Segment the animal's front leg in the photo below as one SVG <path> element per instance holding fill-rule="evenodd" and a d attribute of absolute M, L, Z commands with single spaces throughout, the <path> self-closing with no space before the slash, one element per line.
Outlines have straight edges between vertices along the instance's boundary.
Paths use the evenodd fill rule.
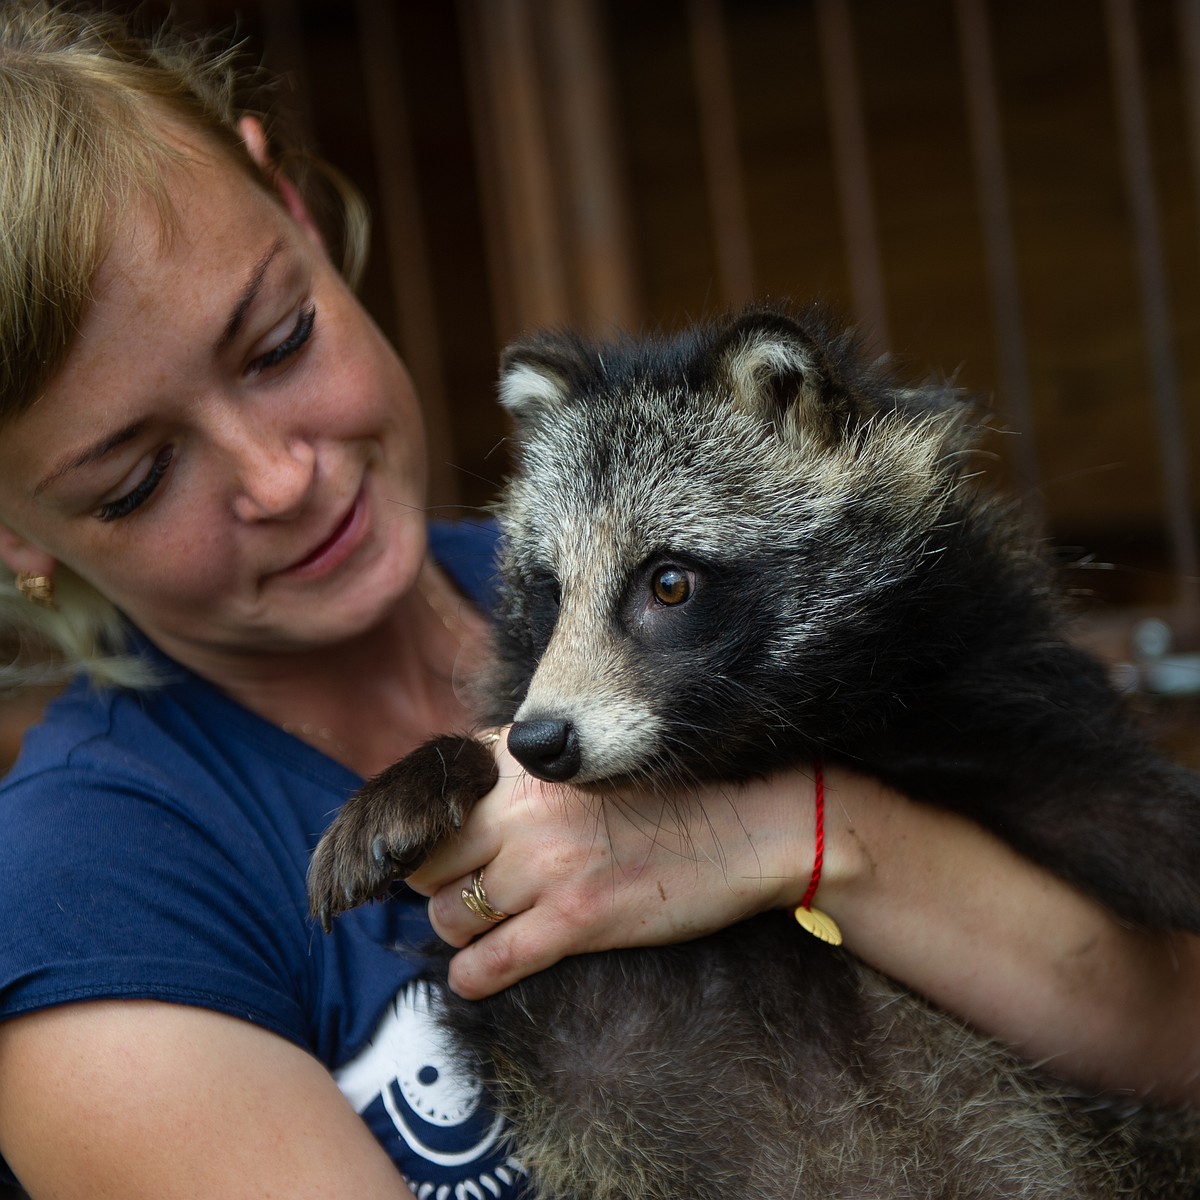
<path fill-rule="evenodd" d="M 439 842 L 459 828 L 472 805 L 495 785 L 498 776 L 491 750 L 480 742 L 462 736 L 444 736 L 431 740 L 372 779 L 347 801 L 316 847 L 307 876 L 310 909 L 328 933 L 333 917 L 369 900 L 382 898 L 394 882 L 412 873 Z"/>

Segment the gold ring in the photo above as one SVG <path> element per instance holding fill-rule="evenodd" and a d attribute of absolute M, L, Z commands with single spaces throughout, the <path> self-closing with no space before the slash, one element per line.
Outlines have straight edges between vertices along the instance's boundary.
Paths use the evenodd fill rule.
<path fill-rule="evenodd" d="M 483 883 L 483 868 L 473 871 L 471 887 L 462 889 L 461 896 L 464 903 L 474 916 L 488 922 L 497 923 L 507 918 L 508 914 L 497 909 L 489 903 Z"/>
<path fill-rule="evenodd" d="M 495 746 L 501 739 L 501 734 L 499 730 L 493 729 L 488 729 L 477 734 L 476 740 L 485 746 L 490 748 Z"/>

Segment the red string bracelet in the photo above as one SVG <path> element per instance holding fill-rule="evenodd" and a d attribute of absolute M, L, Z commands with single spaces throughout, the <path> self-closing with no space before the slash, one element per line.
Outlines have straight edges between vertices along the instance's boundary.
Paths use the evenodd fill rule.
<path fill-rule="evenodd" d="M 824 843 L 824 821 L 825 809 L 823 763 L 818 756 L 814 761 L 815 813 L 816 822 L 814 864 L 809 885 L 800 904 L 800 908 L 809 909 L 819 885 L 823 865 Z"/>
<path fill-rule="evenodd" d="M 823 764 L 820 757 L 814 757 L 815 825 L 814 862 L 809 885 L 794 915 L 798 923 L 815 937 L 834 945 L 841 945 L 842 935 L 836 922 L 827 914 L 811 906 L 819 885 L 823 866 L 825 831 L 825 804 Z"/>

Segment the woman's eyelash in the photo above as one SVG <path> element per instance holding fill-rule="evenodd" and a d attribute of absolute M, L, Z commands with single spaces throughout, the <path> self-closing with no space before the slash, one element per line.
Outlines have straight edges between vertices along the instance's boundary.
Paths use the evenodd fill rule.
<path fill-rule="evenodd" d="M 316 303 L 309 303 L 300 311 L 296 324 L 286 338 L 271 349 L 254 359 L 250 365 L 250 373 L 258 373 L 276 366 L 290 358 L 300 350 L 310 338 L 315 327 L 316 311 Z"/>
<path fill-rule="evenodd" d="M 115 500 L 103 504 L 96 510 L 95 515 L 100 521 L 109 522 L 127 516 L 147 501 L 159 484 L 171 464 L 175 448 L 168 446 L 159 451 L 146 475 L 129 492 Z"/>

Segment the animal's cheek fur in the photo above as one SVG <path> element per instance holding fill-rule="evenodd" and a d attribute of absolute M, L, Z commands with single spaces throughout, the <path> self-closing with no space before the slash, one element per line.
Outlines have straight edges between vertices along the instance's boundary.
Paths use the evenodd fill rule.
<path fill-rule="evenodd" d="M 535 671 L 525 699 L 515 717 L 520 721 L 547 719 L 566 720 L 574 726 L 581 750 L 581 767 L 571 782 L 584 784 L 640 772 L 657 754 L 665 724 L 640 683 L 640 673 L 631 655 L 632 646 L 615 641 L 573 636 L 571 630 L 560 625 Z"/>

